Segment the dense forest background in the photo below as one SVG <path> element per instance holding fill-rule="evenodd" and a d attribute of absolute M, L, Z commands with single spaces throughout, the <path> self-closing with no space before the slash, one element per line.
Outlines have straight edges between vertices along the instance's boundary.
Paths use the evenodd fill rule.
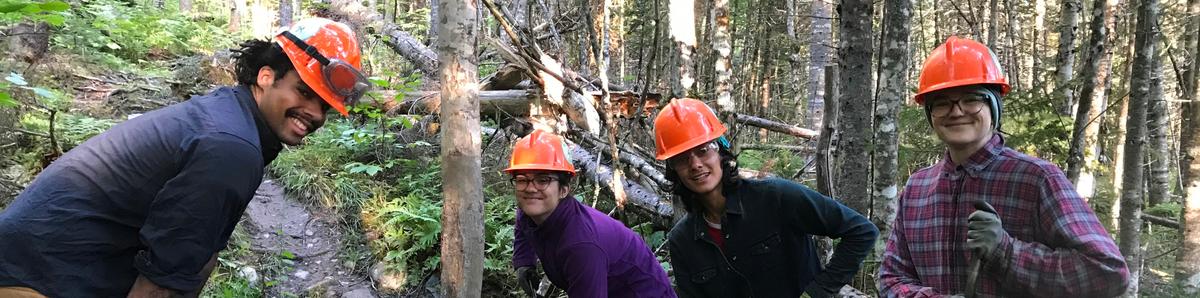
<path fill-rule="evenodd" d="M 269 168 L 269 179 L 279 187 L 281 201 L 297 202 L 312 218 L 328 224 L 328 233 L 303 236 L 332 243 L 330 250 L 312 254 L 263 242 L 289 233 L 240 225 L 204 295 L 221 297 L 365 295 L 404 296 L 511 296 L 519 294 L 510 264 L 515 203 L 502 173 L 512 142 L 534 127 L 568 135 L 572 159 L 582 172 L 575 193 L 588 204 L 607 211 L 643 236 L 670 272 L 663 235 L 681 214 L 666 192 L 663 165 L 653 160 L 652 118 L 671 98 L 694 97 L 710 103 L 729 126 L 745 177 L 774 176 L 801 181 L 867 215 L 885 235 L 852 286 L 861 295 L 876 296 L 875 273 L 898 193 L 909 173 L 937 162 L 944 151 L 912 97 L 924 56 L 951 35 L 974 39 L 992 47 L 1014 90 L 1004 98 L 1003 129 L 1008 146 L 1061 166 L 1119 243 L 1136 278 L 1127 296 L 1191 297 L 1200 289 L 1200 113 L 1196 74 L 1200 59 L 1200 0 L 931 1 L 927 0 L 494 0 L 470 1 L 370 0 L 366 1 L 258 0 L 0 0 L 0 37 L 6 48 L 0 68 L 0 209 L 49 163 L 81 142 L 129 118 L 233 82 L 229 50 L 243 40 L 268 38 L 295 20 L 316 15 L 346 22 L 358 29 L 364 52 L 364 67 L 377 88 L 347 117 L 335 116 L 302 146 L 287 148 Z M 366 291 L 349 289 L 356 277 L 370 281 Z M 308 275 L 336 271 L 323 280 Z M 451 108 L 477 113 L 442 113 Z"/>

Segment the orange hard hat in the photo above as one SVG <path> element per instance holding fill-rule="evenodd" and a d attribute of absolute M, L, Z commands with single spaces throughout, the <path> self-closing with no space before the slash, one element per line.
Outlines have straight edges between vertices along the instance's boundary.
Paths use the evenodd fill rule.
<path fill-rule="evenodd" d="M 1010 88 L 1002 68 L 989 48 L 982 44 L 972 40 L 951 36 L 946 42 L 933 50 L 927 58 L 920 73 L 918 90 L 914 99 L 919 104 L 923 104 L 925 95 L 931 92 L 961 86 L 980 84 L 998 85 L 1002 96 L 1008 93 Z"/>
<path fill-rule="evenodd" d="M 518 140 L 514 146 L 509 167 L 503 171 L 509 173 L 519 170 L 543 170 L 568 172 L 573 176 L 576 172 L 570 161 L 565 143 L 560 136 L 540 130 L 534 130 L 532 133 Z"/>
<path fill-rule="evenodd" d="M 296 22 L 286 31 L 279 34 L 275 38 L 292 63 L 301 79 L 328 104 L 343 115 L 348 115 L 347 106 L 352 104 L 370 88 L 370 84 L 361 72 L 361 58 L 359 45 L 355 33 L 345 24 L 323 18 L 310 18 Z"/>
<path fill-rule="evenodd" d="M 674 100 L 665 106 L 657 116 L 654 125 L 656 148 L 656 159 L 664 160 L 686 151 L 694 147 L 721 137 L 728 130 L 721 123 L 711 108 L 699 100 L 687 98 L 682 98 Z"/>

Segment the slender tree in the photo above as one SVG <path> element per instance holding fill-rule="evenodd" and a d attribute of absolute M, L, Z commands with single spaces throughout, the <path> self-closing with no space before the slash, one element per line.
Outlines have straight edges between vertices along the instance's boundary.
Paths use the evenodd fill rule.
<path fill-rule="evenodd" d="M 1110 69 L 1111 53 L 1109 46 L 1109 33 L 1115 25 L 1115 17 L 1112 9 L 1117 4 L 1109 5 L 1108 0 L 1094 0 L 1093 19 L 1091 25 L 1088 57 L 1080 77 L 1086 78 L 1080 95 L 1078 111 L 1075 117 L 1068 161 L 1067 177 L 1075 184 L 1076 190 L 1085 200 L 1090 200 L 1094 194 L 1096 186 L 1094 173 L 1099 151 L 1099 130 L 1106 102 Z"/>
<path fill-rule="evenodd" d="M 731 57 L 732 51 L 732 46 L 730 24 L 731 20 L 728 0 L 715 0 L 713 4 L 714 27 L 712 48 L 717 55 L 714 65 L 716 94 L 718 109 L 724 123 L 736 123 L 736 115 L 737 109 L 736 102 L 732 97 L 732 87 L 731 83 L 732 69 Z M 736 135 L 737 129 L 735 128 L 732 133 Z M 734 141 L 738 141 L 735 136 Z"/>
<path fill-rule="evenodd" d="M 909 48 L 910 22 L 912 14 L 912 2 L 908 0 L 886 0 L 884 4 L 883 37 L 883 51 L 881 55 L 881 66 L 879 80 L 880 88 L 875 105 L 875 128 L 873 160 L 873 182 L 871 219 L 879 229 L 881 234 L 886 235 L 895 215 L 896 204 L 895 200 L 898 194 L 897 179 L 898 128 L 897 117 L 900 107 L 909 96 L 907 85 L 910 62 Z"/>
<path fill-rule="evenodd" d="M 1182 154 L 1180 162 L 1184 200 L 1184 209 L 1181 216 L 1182 229 L 1180 251 L 1177 255 L 1175 281 L 1186 295 L 1194 296 L 1200 293 L 1200 102 L 1197 98 L 1197 71 L 1200 67 L 1200 12 L 1200 0 L 1188 0 L 1187 14 L 1192 19 L 1185 33 L 1185 46 L 1193 56 L 1190 63 L 1188 73 L 1181 84 L 1186 102 L 1182 104 L 1180 150 Z"/>
<path fill-rule="evenodd" d="M 1060 23 L 1058 27 L 1059 37 L 1058 54 L 1056 64 L 1055 85 L 1055 94 L 1060 105 L 1060 115 L 1071 115 L 1076 98 L 1072 86 L 1073 72 L 1076 54 L 1074 45 L 1079 21 L 1079 16 L 1082 6 L 1079 0 L 1062 0 L 1061 5 L 1061 12 Z"/>
<path fill-rule="evenodd" d="M 484 262 L 483 206 L 481 164 L 481 149 L 476 47 L 479 24 L 477 1 L 465 0 L 444 0 L 438 2 L 439 10 L 444 13 L 445 22 L 438 28 L 436 48 L 440 65 L 439 69 L 441 102 L 440 118 L 442 122 L 441 148 L 443 191 L 443 204 L 441 244 L 441 270 L 442 294 L 447 297 L 480 297 Z"/>
<path fill-rule="evenodd" d="M 836 190 L 842 200 L 850 207 L 864 214 L 869 214 L 870 187 L 862 187 L 868 184 L 870 169 L 869 159 L 861 157 L 868 156 L 867 150 L 871 144 L 871 115 L 872 81 L 871 64 L 873 52 L 872 42 L 873 28 L 871 19 L 874 9 L 872 1 L 862 0 L 843 0 L 839 6 L 839 27 L 843 43 L 838 51 L 840 65 L 839 134 L 838 150 L 842 153 L 841 172 L 838 176 Z"/>
<path fill-rule="evenodd" d="M 293 19 L 294 13 L 292 5 L 292 0 L 279 0 L 279 26 L 284 27 L 289 27 L 291 24 Z"/>
<path fill-rule="evenodd" d="M 1141 164 L 1144 159 L 1144 147 L 1146 143 L 1147 131 L 1146 116 L 1148 103 L 1153 100 L 1152 86 L 1154 78 L 1154 60 L 1156 56 L 1157 0 L 1142 0 L 1138 8 L 1135 57 L 1130 85 L 1131 90 L 1125 147 L 1125 164 L 1126 176 L 1122 184 L 1119 241 L 1119 247 L 1126 259 L 1131 279 L 1126 296 L 1137 297 L 1139 288 L 1139 278 L 1142 266 L 1141 237 L 1141 218 L 1143 199 L 1143 168 Z"/>
<path fill-rule="evenodd" d="M 818 130 L 822 127 L 824 115 L 825 89 L 825 66 L 830 65 L 831 58 L 830 50 L 835 44 L 832 34 L 832 4 L 827 0 L 812 0 L 811 5 L 811 12 L 813 16 L 811 20 L 811 35 L 809 45 L 809 51 L 808 82 L 809 92 L 807 114 L 808 126 Z"/>

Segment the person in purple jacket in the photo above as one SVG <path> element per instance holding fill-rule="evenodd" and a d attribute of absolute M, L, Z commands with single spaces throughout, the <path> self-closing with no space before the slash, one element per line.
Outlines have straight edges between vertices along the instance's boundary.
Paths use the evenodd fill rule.
<path fill-rule="evenodd" d="M 576 171 L 566 155 L 565 145 L 561 137 L 550 133 L 536 130 L 515 143 L 509 167 L 504 171 L 510 175 L 518 206 L 515 233 L 513 265 L 516 270 L 520 287 L 531 296 L 535 296 L 534 289 L 539 278 L 535 268 L 539 259 L 547 278 L 557 287 L 565 290 L 570 297 L 676 297 L 668 277 L 652 252 L 640 237 L 622 223 L 593 208 L 579 202 L 570 193 L 570 183 Z"/>

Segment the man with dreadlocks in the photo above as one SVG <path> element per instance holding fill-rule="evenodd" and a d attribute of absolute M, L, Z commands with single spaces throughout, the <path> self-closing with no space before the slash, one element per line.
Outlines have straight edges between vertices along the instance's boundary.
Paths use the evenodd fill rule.
<path fill-rule="evenodd" d="M 1112 297 L 1123 293 L 1129 277 L 1122 255 L 1087 203 L 1081 199 L 1060 169 L 1049 162 L 1017 152 L 1006 146 L 1000 132 L 1001 99 L 1010 89 L 1000 66 L 987 46 L 971 40 L 952 37 L 930 53 L 922 69 L 915 101 L 923 105 L 928 121 L 936 135 L 947 147 L 940 162 L 912 174 L 898 200 L 898 210 L 878 274 L 879 293 L 885 297 L 933 297 L 947 295 L 1021 297 Z"/>
<path fill-rule="evenodd" d="M 161 297 L 198 294 L 216 263 L 217 253 L 224 247 L 262 178 L 264 167 L 274 159 L 284 144 L 295 145 L 324 124 L 326 113 L 331 107 L 342 113 L 370 87 L 360 71 L 360 51 L 354 32 L 345 24 L 318 18 L 300 21 L 271 40 L 253 40 L 242 43 L 236 58 L 237 86 L 219 88 L 209 93 L 126 121 L 76 147 L 43 171 L 0 217 L 0 297 L 20 297 Z"/>

